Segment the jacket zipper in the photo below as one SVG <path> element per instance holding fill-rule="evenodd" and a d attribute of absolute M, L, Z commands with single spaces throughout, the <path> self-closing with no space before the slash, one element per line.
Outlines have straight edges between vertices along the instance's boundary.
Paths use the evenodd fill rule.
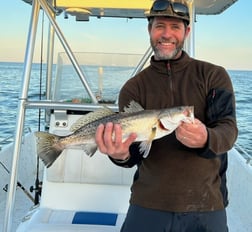
<path fill-rule="evenodd" d="M 170 93 L 171 99 L 171 105 L 175 104 L 174 103 L 173 88 L 173 84 L 172 75 L 170 62 L 168 60 L 167 65 L 167 72 L 169 84 L 170 91 L 171 95 Z"/>

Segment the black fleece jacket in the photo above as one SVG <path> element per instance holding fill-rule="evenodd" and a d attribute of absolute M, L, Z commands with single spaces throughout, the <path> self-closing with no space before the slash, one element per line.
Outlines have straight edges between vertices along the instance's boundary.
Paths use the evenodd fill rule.
<path fill-rule="evenodd" d="M 134 100 L 142 105 L 146 109 L 156 109 L 172 107 L 184 105 L 193 105 L 195 110 L 195 117 L 202 121 L 207 127 L 208 133 L 208 140 L 206 146 L 200 149 L 194 149 L 186 147 L 177 140 L 174 133 L 153 142 L 150 152 L 147 158 L 143 159 L 138 149 L 138 144 L 133 144 L 130 148 L 130 159 L 126 162 L 119 162 L 112 160 L 115 164 L 125 167 L 131 167 L 138 164 L 138 167 L 131 190 L 132 191 L 130 203 L 149 208 L 169 211 L 174 212 L 207 211 L 222 209 L 228 204 L 226 181 L 227 157 L 227 151 L 232 148 L 238 133 L 235 114 L 235 99 L 232 84 L 228 74 L 224 68 L 202 61 L 191 58 L 184 52 L 178 60 L 162 61 L 156 61 L 152 57 L 150 66 L 131 79 L 125 84 L 120 92 L 119 101 L 120 110 L 127 106 L 131 100 Z"/>

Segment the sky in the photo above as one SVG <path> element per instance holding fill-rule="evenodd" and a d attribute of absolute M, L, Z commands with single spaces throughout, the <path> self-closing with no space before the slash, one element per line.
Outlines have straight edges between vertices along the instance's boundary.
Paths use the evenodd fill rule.
<path fill-rule="evenodd" d="M 222 66 L 229 70 L 252 70 L 252 16 L 251 12 L 252 8 L 252 0 L 239 0 L 236 2 L 220 15 L 208 16 L 197 16 L 195 26 L 195 58 L 208 61 Z M 82 52 L 86 51 L 93 52 L 107 52 L 136 53 L 141 54 L 145 52 L 149 45 L 149 38 L 147 30 L 147 23 L 145 19 L 122 19 L 116 20 L 108 18 L 104 19 L 91 18 L 89 22 L 75 22 L 74 17 L 70 16 L 65 20 L 63 14 L 57 17 L 57 21 L 63 32 L 72 50 Z M 0 62 L 22 62 L 24 61 L 27 36 L 30 22 L 31 6 L 20 0 L 9 0 L 0 2 L 0 27 L 1 31 L 0 40 Z M 42 12 L 39 19 L 38 38 L 36 42 L 34 62 L 44 61 L 46 57 L 45 52 L 41 54 L 41 40 L 43 41 L 43 47 L 46 47 L 45 43 L 47 39 L 48 23 L 47 19 L 42 17 Z M 64 50 L 59 43 L 55 43 L 55 51 L 60 52 Z M 44 22 L 43 33 L 43 39 L 41 39 L 42 30 L 42 22 Z"/>

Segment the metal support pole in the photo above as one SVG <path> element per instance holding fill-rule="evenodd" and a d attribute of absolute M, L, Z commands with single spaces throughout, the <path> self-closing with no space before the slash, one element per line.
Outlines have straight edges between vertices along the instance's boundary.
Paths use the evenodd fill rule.
<path fill-rule="evenodd" d="M 47 56 L 47 68 L 46 91 L 46 98 L 47 100 L 51 99 L 51 94 L 50 90 L 51 90 L 53 67 L 53 61 L 54 55 L 53 57 L 54 51 L 54 42 L 55 34 L 54 29 L 50 23 L 48 31 L 48 39 Z M 52 17 L 54 17 L 53 15 Z"/>
<path fill-rule="evenodd" d="M 13 211 L 14 204 L 16 191 L 17 179 L 18 164 L 21 147 L 22 137 L 24 125 L 25 111 L 25 103 L 27 100 L 28 90 L 33 57 L 37 27 L 39 15 L 39 10 L 40 6 L 39 5 L 38 0 L 34 0 L 33 3 L 32 12 L 30 22 L 29 32 L 28 37 L 25 57 L 23 77 L 22 90 L 19 100 L 17 117 L 16 124 L 16 130 L 14 147 L 12 165 L 9 188 L 8 193 L 6 204 L 5 220 L 4 221 L 3 232 L 9 232 L 11 231 Z"/>
<path fill-rule="evenodd" d="M 190 21 L 191 27 L 190 44 L 190 55 L 191 57 L 195 57 L 195 21 L 196 17 L 195 12 L 195 1 L 193 0 L 191 0 L 190 7 L 191 23 Z"/>
<path fill-rule="evenodd" d="M 187 3 L 189 8 L 190 16 L 190 33 L 188 37 L 185 42 L 184 47 L 185 51 L 192 57 L 196 56 L 195 55 L 195 45 L 194 47 L 195 41 L 195 27 L 194 29 L 195 23 L 195 1 L 193 0 L 188 0 Z"/>
<path fill-rule="evenodd" d="M 153 51 L 151 46 L 149 46 L 149 47 L 138 64 L 134 70 L 131 76 L 134 76 L 141 71 L 146 63 L 150 57 L 152 55 Z"/>
<path fill-rule="evenodd" d="M 53 27 L 50 23 L 49 25 L 48 32 L 48 38 L 47 57 L 47 62 L 46 87 L 46 99 L 48 100 L 52 99 L 51 96 L 52 77 L 53 69 L 54 52 L 55 36 L 55 32 Z M 47 127 L 49 123 L 50 119 L 50 111 L 46 111 L 45 114 L 45 126 Z M 52 16 L 54 18 L 55 18 L 55 14 L 53 11 Z"/>

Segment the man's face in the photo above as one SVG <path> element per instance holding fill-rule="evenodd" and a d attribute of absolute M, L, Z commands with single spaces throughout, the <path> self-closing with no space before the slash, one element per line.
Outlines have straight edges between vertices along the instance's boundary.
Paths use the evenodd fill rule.
<path fill-rule="evenodd" d="M 152 24 L 148 27 L 150 38 L 150 42 L 155 54 L 155 59 L 158 60 L 177 59 L 181 54 L 185 39 L 189 33 L 190 29 L 189 27 L 185 27 L 185 25 L 183 21 L 179 19 L 164 17 L 155 17 Z"/>

